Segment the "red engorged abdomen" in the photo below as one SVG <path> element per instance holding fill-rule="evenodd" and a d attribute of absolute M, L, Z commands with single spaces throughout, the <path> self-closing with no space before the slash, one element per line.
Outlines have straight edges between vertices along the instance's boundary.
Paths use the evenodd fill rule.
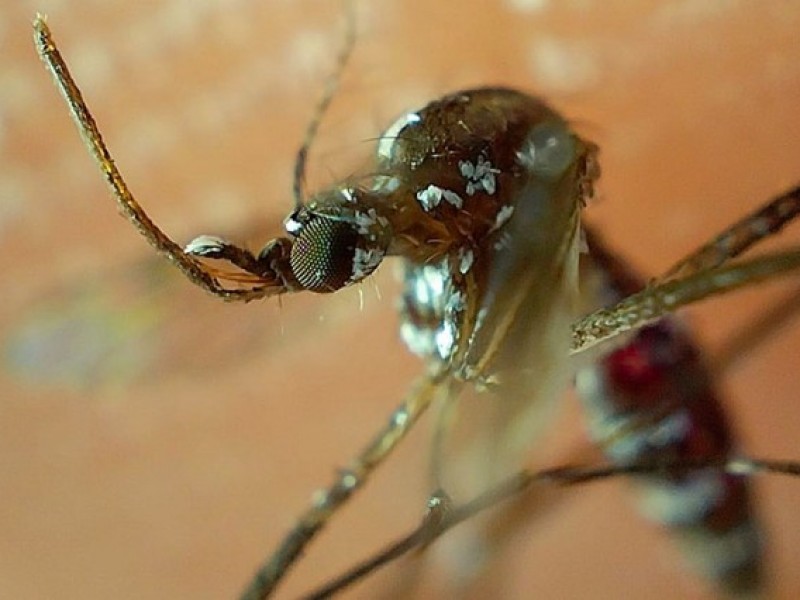
<path fill-rule="evenodd" d="M 639 331 L 628 344 L 615 350 L 578 376 L 578 389 L 587 410 L 591 435 L 616 464 L 648 463 L 671 464 L 712 462 L 730 457 L 733 449 L 733 434 L 707 370 L 690 338 L 673 319 L 666 318 Z M 752 513 L 749 486 L 744 478 L 710 468 L 700 471 L 677 467 L 666 472 L 637 477 L 636 481 L 646 497 L 657 498 L 656 507 L 647 509 L 648 514 L 677 533 L 686 554 L 705 574 L 727 592 L 735 595 L 760 589 L 761 583 L 761 547 L 759 530 Z"/>

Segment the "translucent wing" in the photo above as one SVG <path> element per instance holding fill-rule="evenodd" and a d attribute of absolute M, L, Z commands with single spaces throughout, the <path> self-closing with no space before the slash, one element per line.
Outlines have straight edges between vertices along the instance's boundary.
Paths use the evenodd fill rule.
<path fill-rule="evenodd" d="M 446 255 L 422 262 L 407 261 L 401 334 L 414 352 L 446 362 L 454 377 L 474 383 L 481 392 L 474 401 L 452 397 L 443 403 L 435 460 L 436 482 L 450 493 L 467 488 L 473 494 L 519 466 L 522 456 L 536 436 L 536 430 L 548 421 L 542 416 L 568 385 L 571 372 L 569 359 L 570 327 L 578 307 L 578 262 L 581 240 L 578 211 L 591 190 L 594 173 L 594 146 L 579 139 L 559 116 L 534 98 L 503 89 L 483 89 L 452 96 L 400 121 L 399 141 L 385 154 L 410 164 L 417 186 L 416 196 L 423 210 L 445 226 L 451 239 Z M 449 126 L 445 134 L 439 130 L 442 122 Z M 450 478 L 451 468 L 461 472 Z"/>

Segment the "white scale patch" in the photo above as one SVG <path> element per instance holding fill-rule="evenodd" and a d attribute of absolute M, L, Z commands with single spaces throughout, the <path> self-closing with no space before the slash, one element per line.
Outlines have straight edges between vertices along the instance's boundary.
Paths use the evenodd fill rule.
<path fill-rule="evenodd" d="M 303 229 L 303 224 L 291 216 L 290 216 L 285 219 L 284 223 L 284 227 L 285 231 L 291 235 L 297 235 Z"/>
<path fill-rule="evenodd" d="M 394 145 L 402 130 L 410 125 L 420 123 L 421 117 L 416 113 L 407 113 L 399 118 L 384 132 L 379 141 L 377 147 L 377 153 L 380 158 L 391 159 L 393 154 Z"/>
<path fill-rule="evenodd" d="M 458 344 L 460 316 L 466 306 L 466 299 L 463 293 L 454 287 L 448 268 L 449 261 L 444 259 L 436 264 L 409 267 L 405 280 L 405 290 L 403 301 L 406 307 L 406 319 L 400 329 L 401 337 L 412 352 L 423 357 L 435 357 L 441 360 L 447 360 L 452 354 Z M 418 323 L 410 315 L 417 315 Z"/>
<path fill-rule="evenodd" d="M 652 426 L 647 432 L 648 443 L 652 446 L 661 447 L 667 447 L 686 439 L 690 432 L 692 427 L 692 423 L 691 418 L 688 412 L 684 410 L 680 410 L 662 419 Z"/>
<path fill-rule="evenodd" d="M 435 344 L 439 357 L 444 360 L 449 357 L 453 350 L 457 337 L 456 325 L 450 319 L 445 319 L 439 329 L 437 329 L 434 335 L 435 339 Z"/>
<path fill-rule="evenodd" d="M 184 252 L 191 255 L 200 256 L 205 256 L 219 251 L 225 246 L 229 245 L 229 243 L 219 237 L 208 235 L 202 235 L 195 238 L 184 247 Z"/>
<path fill-rule="evenodd" d="M 459 161 L 459 170 L 461 175 L 467 179 L 466 192 L 470 197 L 479 191 L 484 191 L 491 196 L 496 192 L 496 179 L 495 174 L 501 173 L 499 169 L 493 168 L 491 162 L 487 160 L 484 155 L 479 155 L 476 163 L 474 164 L 470 161 Z"/>
<path fill-rule="evenodd" d="M 444 200 L 459 209 L 463 207 L 463 199 L 455 192 L 438 187 L 434 185 L 430 185 L 424 189 L 417 192 L 416 197 L 425 212 L 429 212 L 439 205 Z"/>
<path fill-rule="evenodd" d="M 383 258 L 384 253 L 376 249 L 371 249 L 365 250 L 361 248 L 356 248 L 354 254 L 353 260 L 351 280 L 358 281 L 362 279 L 374 271 L 377 266 L 379 265 Z"/>
<path fill-rule="evenodd" d="M 377 225 L 384 227 L 388 226 L 388 220 L 382 216 L 378 216 L 374 208 L 371 208 L 365 212 L 356 212 L 354 220 L 355 223 L 358 227 L 358 234 L 365 235 L 371 232 L 369 231 Z"/>
<path fill-rule="evenodd" d="M 458 255 L 459 261 L 459 272 L 462 274 L 466 274 L 471 268 L 474 262 L 474 253 L 471 249 L 462 247 L 459 251 Z"/>
<path fill-rule="evenodd" d="M 389 223 L 388 219 L 377 214 L 374 208 L 370 208 L 369 210 L 356 212 L 353 218 L 353 223 L 357 226 L 357 230 L 360 235 L 371 242 L 376 242 L 382 230 L 387 230 Z"/>
<path fill-rule="evenodd" d="M 509 221 L 513 214 L 515 209 L 513 205 L 504 205 L 498 212 L 495 218 L 495 222 L 493 226 L 491 231 L 495 231 L 500 229 L 502 227 Z"/>
<path fill-rule="evenodd" d="M 401 182 L 399 178 L 395 176 L 385 175 L 375 175 L 372 180 L 371 190 L 376 192 L 388 194 L 395 192 L 400 186 Z"/>
<path fill-rule="evenodd" d="M 505 250 L 511 246 L 511 239 L 508 232 L 502 232 L 498 237 L 498 239 L 494 242 L 492 247 L 495 252 L 500 252 Z"/>
<path fill-rule="evenodd" d="M 691 421 L 687 411 L 679 411 L 662 419 L 653 426 L 643 428 L 637 423 L 635 418 L 618 414 L 611 416 L 607 413 L 608 407 L 600 407 L 606 403 L 603 396 L 591 396 L 591 403 L 583 403 L 589 414 L 589 424 L 593 438 L 603 444 L 608 455 L 613 461 L 622 464 L 629 464 L 640 459 L 642 455 L 656 449 L 668 447 L 684 439 L 691 427 Z M 581 380 L 578 389 L 584 399 L 590 399 L 588 388 L 596 383 L 597 378 L 589 376 L 590 370 L 586 370 L 577 377 Z"/>
<path fill-rule="evenodd" d="M 650 519 L 668 526 L 692 525 L 699 522 L 724 500 L 725 486 L 720 473 L 715 470 L 701 470 L 687 475 L 685 480 L 680 483 L 649 481 L 641 489 L 642 512 Z"/>

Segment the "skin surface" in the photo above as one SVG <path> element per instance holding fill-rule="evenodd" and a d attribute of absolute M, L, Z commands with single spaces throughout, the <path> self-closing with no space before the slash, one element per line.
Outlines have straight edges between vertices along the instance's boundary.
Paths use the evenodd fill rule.
<path fill-rule="evenodd" d="M 0 598 L 217 598 L 234 596 L 318 488 L 381 424 L 420 367 L 398 341 L 394 311 L 395 282 L 389 264 L 359 290 L 233 306 L 208 297 L 161 264 L 131 227 L 119 218 L 33 48 L 29 24 L 36 10 L 44 11 L 129 185 L 153 218 L 181 243 L 205 232 L 251 242 L 254 249 L 276 232 L 290 207 L 293 158 L 340 45 L 344 11 L 338 2 L 260 0 L 233 2 L 94 3 L 16 2 L 0 7 L 0 245 L 6 284 L 0 310 L 0 481 L 4 481 L 0 534 Z M 662 2 L 652 3 L 481 1 L 429 3 L 389 0 L 360 7 L 357 51 L 310 156 L 310 191 L 367 165 L 373 139 L 398 115 L 446 92 L 475 85 L 505 84 L 543 95 L 601 148 L 600 196 L 585 214 L 639 268 L 654 275 L 735 218 L 800 180 L 800 47 L 795 41 L 800 9 L 795 3 Z M 635 514 L 624 480 L 570 490 L 564 502 L 534 523 L 520 525 L 492 572 L 462 597 L 484 597 L 488 589 L 505 597 L 711 597 L 701 583 L 687 574 L 666 538 Z M 429 431 L 424 424 L 311 551 L 280 592 L 292 598 L 414 526 L 425 505 Z M 750 455 L 800 459 L 796 358 L 800 349 L 798 321 L 732 366 L 723 383 L 733 420 Z M 798 597 L 798 481 L 763 477 L 756 488 L 770 540 L 770 571 L 778 598 Z M 793 286 L 777 284 L 698 307 L 688 317 L 712 351 Z M 553 466 L 581 433 L 579 411 L 569 398 L 541 458 Z M 352 591 L 351 598 L 397 591 L 411 571 L 395 566 Z M 414 590 L 421 598 L 451 593 L 441 553 Z M 800 241 L 797 227 L 785 233 L 780 244 Z"/>

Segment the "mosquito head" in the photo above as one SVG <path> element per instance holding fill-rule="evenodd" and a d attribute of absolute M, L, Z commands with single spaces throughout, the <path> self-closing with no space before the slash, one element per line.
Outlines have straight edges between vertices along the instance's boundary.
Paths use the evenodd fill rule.
<path fill-rule="evenodd" d="M 377 213 L 375 209 L 359 202 L 366 193 L 356 189 L 342 188 L 321 194 L 308 205 L 298 208 L 288 216 L 284 223 L 286 231 L 293 239 L 289 259 L 289 263 L 293 276 L 303 289 L 319 293 L 329 293 L 362 280 L 375 270 L 385 255 L 391 235 L 388 220 Z"/>

